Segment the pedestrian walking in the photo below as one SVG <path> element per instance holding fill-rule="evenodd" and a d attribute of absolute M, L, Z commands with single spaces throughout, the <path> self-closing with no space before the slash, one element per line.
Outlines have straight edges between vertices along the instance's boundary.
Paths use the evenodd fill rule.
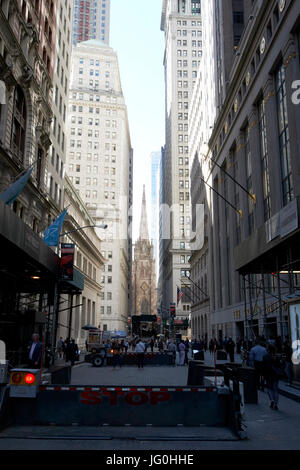
<path fill-rule="evenodd" d="M 228 342 L 227 343 L 227 351 L 229 355 L 231 364 L 232 363 L 234 363 L 234 359 L 235 345 L 234 340 L 233 342 L 232 338 L 229 338 Z"/>
<path fill-rule="evenodd" d="M 57 348 L 58 356 L 60 359 L 63 358 L 63 348 L 64 342 L 62 337 L 60 337 L 57 343 Z"/>
<path fill-rule="evenodd" d="M 242 339 L 238 337 L 236 347 L 237 345 L 237 354 L 241 354 L 242 340 Z"/>
<path fill-rule="evenodd" d="M 276 356 L 276 347 L 272 344 L 268 344 L 267 349 L 267 353 L 263 356 L 264 375 L 266 379 L 266 385 L 268 394 L 270 401 L 270 409 L 278 410 L 279 395 L 278 386 L 279 381 L 283 376 L 283 372 L 280 361 Z"/>
<path fill-rule="evenodd" d="M 144 358 L 145 346 L 141 339 L 139 339 L 137 343 L 135 348 L 137 355 L 137 364 L 138 368 L 143 368 L 144 362 Z"/>
<path fill-rule="evenodd" d="M 150 343 L 151 351 L 153 354 L 154 346 L 154 341 L 152 337 Z"/>
<path fill-rule="evenodd" d="M 125 340 L 124 345 L 125 349 L 125 353 L 126 355 L 129 347 L 129 344 L 127 340 Z"/>
<path fill-rule="evenodd" d="M 185 347 L 185 355 L 184 364 L 187 364 L 188 365 L 189 360 L 188 355 L 190 346 L 188 338 L 184 343 Z"/>
<path fill-rule="evenodd" d="M 145 353 L 146 353 L 149 345 L 148 341 L 145 341 L 144 345 L 145 343 Z"/>
<path fill-rule="evenodd" d="M 172 340 L 170 340 L 168 344 L 168 352 L 172 353 L 174 358 L 174 365 L 176 361 L 176 346 Z"/>
<path fill-rule="evenodd" d="M 164 344 L 163 344 L 162 340 L 159 340 L 158 345 L 159 352 L 163 352 L 164 348 Z"/>
<path fill-rule="evenodd" d="M 38 369 L 41 367 L 42 349 L 42 344 L 39 340 L 39 335 L 35 333 L 35 334 L 32 335 L 32 339 L 29 345 L 28 350 L 29 348 L 28 366 L 32 369 Z"/>
<path fill-rule="evenodd" d="M 285 371 L 288 381 L 288 385 L 291 386 L 293 381 L 293 365 L 292 360 L 293 350 L 291 347 L 289 337 L 287 336 L 283 346 L 283 350 L 285 365 Z"/>
<path fill-rule="evenodd" d="M 64 349 L 65 361 L 68 362 L 70 361 L 70 340 L 68 337 L 64 342 Z"/>
<path fill-rule="evenodd" d="M 118 364 L 121 369 L 121 349 L 120 345 L 116 342 L 112 344 L 113 358 L 113 368 L 115 369 L 117 365 Z"/>
<path fill-rule="evenodd" d="M 209 343 L 209 350 L 211 355 L 213 354 L 214 350 L 214 342 L 212 338 Z"/>
<path fill-rule="evenodd" d="M 185 362 L 185 349 L 186 349 L 185 345 L 181 340 L 178 346 L 179 356 L 179 364 L 180 366 L 184 366 Z"/>
<path fill-rule="evenodd" d="M 69 345 L 69 359 L 71 363 L 71 366 L 74 366 L 75 362 L 75 361 L 78 357 L 78 345 L 76 344 L 74 339 L 72 339 Z"/>
<path fill-rule="evenodd" d="M 262 390 L 263 392 L 264 390 L 264 368 L 263 359 L 267 352 L 266 348 L 261 345 L 261 339 L 257 337 L 255 341 L 256 345 L 252 348 L 251 348 L 249 356 L 250 365 L 254 367 L 256 372 L 256 376 L 257 388 Z"/>

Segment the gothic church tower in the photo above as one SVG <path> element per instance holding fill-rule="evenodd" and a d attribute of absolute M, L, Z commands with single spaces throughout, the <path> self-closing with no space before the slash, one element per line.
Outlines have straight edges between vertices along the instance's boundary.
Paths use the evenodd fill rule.
<path fill-rule="evenodd" d="M 149 238 L 146 204 L 145 186 L 144 184 L 143 192 L 139 239 L 135 242 L 134 254 L 134 258 L 132 270 L 132 315 L 157 315 L 156 304 L 156 285 L 155 270 L 154 247 Z"/>

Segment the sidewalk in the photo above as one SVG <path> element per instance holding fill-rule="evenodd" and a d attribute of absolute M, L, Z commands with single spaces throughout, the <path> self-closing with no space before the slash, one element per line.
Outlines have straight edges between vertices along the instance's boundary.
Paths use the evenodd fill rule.
<path fill-rule="evenodd" d="M 286 382 L 282 381 L 280 381 L 279 384 L 279 393 L 284 396 L 298 402 L 300 402 L 300 385 L 298 385 L 294 384 L 289 386 Z"/>

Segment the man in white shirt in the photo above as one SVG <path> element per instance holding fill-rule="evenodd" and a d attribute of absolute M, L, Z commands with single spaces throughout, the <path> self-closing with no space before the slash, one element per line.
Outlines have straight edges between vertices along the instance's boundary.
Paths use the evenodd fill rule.
<path fill-rule="evenodd" d="M 177 349 L 176 346 L 172 340 L 170 340 L 168 344 L 168 352 L 169 352 L 173 353 L 174 359 L 174 365 L 176 361 L 176 353 Z"/>
<path fill-rule="evenodd" d="M 145 346 L 141 339 L 139 339 L 136 345 L 135 350 L 137 354 L 137 362 L 138 368 L 143 368 L 144 358 Z"/>

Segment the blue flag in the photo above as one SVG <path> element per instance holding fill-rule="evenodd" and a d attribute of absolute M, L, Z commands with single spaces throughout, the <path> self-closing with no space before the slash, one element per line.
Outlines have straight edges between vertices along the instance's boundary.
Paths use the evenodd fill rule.
<path fill-rule="evenodd" d="M 11 205 L 22 191 L 26 184 L 34 168 L 30 168 L 26 173 L 17 180 L 6 190 L 0 194 L 0 200 L 2 200 L 5 204 L 10 205 Z"/>
<path fill-rule="evenodd" d="M 57 246 L 59 242 L 59 237 L 62 227 L 67 210 L 67 207 L 60 215 L 46 230 L 44 234 L 44 242 L 49 246 Z"/>

